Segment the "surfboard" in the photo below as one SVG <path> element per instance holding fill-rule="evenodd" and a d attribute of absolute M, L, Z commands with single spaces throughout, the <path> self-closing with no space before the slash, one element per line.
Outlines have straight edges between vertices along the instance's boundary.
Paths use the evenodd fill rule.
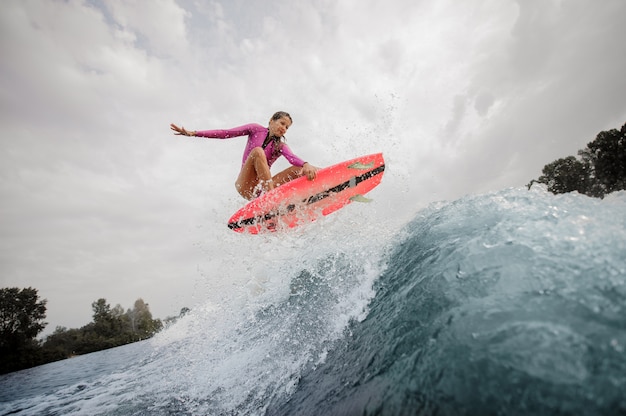
<path fill-rule="evenodd" d="M 371 202 L 364 195 L 380 184 L 385 168 L 385 163 L 382 153 L 378 153 L 359 157 L 317 170 L 317 177 L 313 181 L 305 177 L 300 177 L 274 189 L 253 200 L 237 211 L 228 221 L 228 227 L 237 232 L 255 234 L 293 228 L 334 212 L 352 202 Z"/>

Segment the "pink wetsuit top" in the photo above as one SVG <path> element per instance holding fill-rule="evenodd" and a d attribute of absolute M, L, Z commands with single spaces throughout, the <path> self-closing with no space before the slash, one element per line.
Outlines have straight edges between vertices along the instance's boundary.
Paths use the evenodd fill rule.
<path fill-rule="evenodd" d="M 215 130 L 197 131 L 196 136 L 202 137 L 224 139 L 248 135 L 248 141 L 243 155 L 242 166 L 246 161 L 251 151 L 256 147 L 262 147 L 268 133 L 268 128 L 254 123 L 225 130 Z M 290 148 L 283 142 L 280 153 L 274 155 L 274 150 L 275 142 L 272 140 L 264 150 L 268 163 L 270 167 L 282 154 L 293 166 L 301 167 L 306 163 L 292 152 Z"/>

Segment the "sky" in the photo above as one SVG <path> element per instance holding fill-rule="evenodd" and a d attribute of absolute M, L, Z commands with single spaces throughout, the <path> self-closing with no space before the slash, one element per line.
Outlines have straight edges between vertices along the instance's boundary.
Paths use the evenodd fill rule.
<path fill-rule="evenodd" d="M 4 0 L 0 12 L 0 287 L 34 287 L 47 302 L 47 334 L 59 326 L 77 328 L 91 322 L 91 303 L 100 298 L 129 309 L 138 297 L 148 303 L 155 318 L 164 318 L 201 302 L 208 292 L 219 299 L 220 291 L 238 290 L 219 280 L 229 266 L 223 262 L 244 251 L 254 258 L 255 237 L 243 237 L 225 228 L 226 221 L 244 202 L 233 188 L 246 138 L 222 141 L 174 136 L 168 128 L 171 122 L 192 130 L 228 128 L 253 122 L 265 125 L 276 110 L 289 111 L 294 122 L 286 137 L 294 153 L 320 168 L 368 153 L 384 152 L 387 167 L 382 185 L 372 192 L 379 202 L 375 209 L 379 217 L 407 221 L 428 204 L 528 184 L 548 162 L 577 153 L 601 131 L 621 127 L 626 121 L 626 29 L 624 0 L 436 0 L 301 0 L 295 1 L 207 0 L 79 1 Z M 274 172 L 289 165 L 282 161 L 276 164 Z"/>

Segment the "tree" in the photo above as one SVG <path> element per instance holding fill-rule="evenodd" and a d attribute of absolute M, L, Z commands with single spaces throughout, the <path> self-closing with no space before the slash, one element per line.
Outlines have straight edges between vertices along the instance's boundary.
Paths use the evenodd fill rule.
<path fill-rule="evenodd" d="M 40 361 L 39 350 L 39 343 L 34 339 L 45 327 L 47 323 L 42 321 L 46 318 L 46 306 L 47 300 L 40 300 L 37 290 L 29 287 L 21 290 L 17 288 L 6 288 L 0 289 L 0 374 L 36 365 Z"/>
<path fill-rule="evenodd" d="M 37 291 L 31 288 L 20 290 L 16 288 L 0 290 L 0 374 L 67 358 L 73 356 L 102 350 L 149 338 L 163 328 L 163 322 L 158 319 L 153 319 L 147 303 L 140 299 L 135 302 L 133 309 L 125 313 L 121 305 L 116 305 L 113 309 L 103 297 L 92 303 L 93 321 L 78 329 L 69 329 L 60 326 L 42 343 L 34 339 L 45 327 L 46 300 L 39 301 Z"/>
<path fill-rule="evenodd" d="M 589 143 L 586 149 L 579 152 L 583 159 L 588 161 L 594 166 L 594 175 L 597 181 L 604 189 L 605 193 L 609 193 L 620 190 L 626 189 L 626 124 L 623 125 L 620 131 L 614 129 L 607 131 L 600 132 L 594 141 Z"/>
<path fill-rule="evenodd" d="M 161 330 L 163 325 L 161 321 L 157 319 L 153 319 L 148 304 L 143 301 L 144 300 L 140 298 L 135 301 L 133 309 L 129 309 L 126 314 L 130 325 L 130 330 L 132 331 L 134 340 L 138 340 L 145 339 L 150 337 L 160 330 Z"/>
<path fill-rule="evenodd" d="M 556 194 L 576 191 L 590 196 L 603 198 L 605 194 L 626 189 L 626 123 L 619 131 L 615 129 L 600 132 L 594 141 L 590 142 L 585 149 L 579 151 L 580 160 L 572 156 L 562 158 L 544 166 L 541 176 L 536 180 L 532 180 L 528 186 L 530 188 L 535 181 L 547 185 L 548 190 Z"/>
<path fill-rule="evenodd" d="M 110 304 L 106 303 L 106 299 L 101 298 L 92 303 L 93 315 L 93 326 L 85 329 L 94 331 L 95 336 L 90 337 L 100 343 L 98 339 L 105 340 L 109 340 L 119 336 L 122 331 L 123 333 L 122 326 L 123 327 L 121 319 L 114 314 L 117 309 L 112 310 Z M 103 344 L 108 346 L 108 348 L 123 344 L 123 342 L 119 343 L 112 341 L 108 341 Z"/>
<path fill-rule="evenodd" d="M 586 164 L 578 160 L 573 156 L 559 159 L 545 166 L 542 171 L 543 175 L 539 177 L 538 182 L 546 184 L 549 191 L 555 194 L 577 191 L 584 194 L 586 192 L 589 181 L 588 171 L 590 170 Z"/>
<path fill-rule="evenodd" d="M 110 320 L 112 316 L 111 309 L 110 305 L 106 303 L 106 299 L 101 298 L 96 301 L 92 303 L 93 317 L 94 323 L 106 322 Z"/>
<path fill-rule="evenodd" d="M 54 332 L 47 337 L 42 347 L 44 362 L 52 362 L 68 358 L 80 351 L 82 338 L 82 332 L 78 329 L 68 329 L 64 327 L 57 326 Z"/>

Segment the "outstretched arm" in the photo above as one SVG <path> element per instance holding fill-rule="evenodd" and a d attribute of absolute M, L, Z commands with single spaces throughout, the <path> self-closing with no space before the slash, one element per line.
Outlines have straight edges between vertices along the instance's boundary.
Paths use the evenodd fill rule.
<path fill-rule="evenodd" d="M 229 129 L 194 131 L 187 130 L 183 127 L 179 127 L 174 124 L 169 125 L 171 129 L 175 132 L 174 134 L 179 135 L 210 138 L 225 139 L 247 135 L 254 135 L 264 138 L 267 132 L 267 128 L 265 128 L 260 125 L 253 123 Z M 262 139 L 259 140 L 262 144 Z"/>
<path fill-rule="evenodd" d="M 198 132 L 194 131 L 190 131 L 186 130 L 183 126 L 179 127 L 172 123 L 170 126 L 171 130 L 175 132 L 174 134 L 177 135 L 192 136 L 196 136 Z"/>

